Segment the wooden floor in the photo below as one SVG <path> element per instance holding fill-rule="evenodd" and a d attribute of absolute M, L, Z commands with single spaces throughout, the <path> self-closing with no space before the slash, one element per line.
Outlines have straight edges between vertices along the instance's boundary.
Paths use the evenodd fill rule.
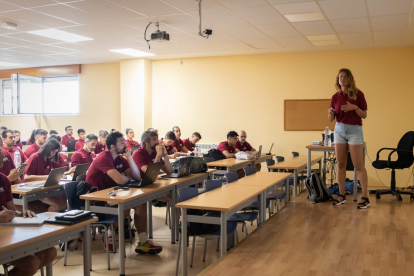
<path fill-rule="evenodd" d="M 375 200 L 375 195 L 371 195 L 371 207 L 367 210 L 358 210 L 350 195 L 346 204 L 340 207 L 334 206 L 329 202 L 314 204 L 308 202 L 304 192 L 298 198 L 265 223 L 222 259 L 217 261 L 200 275 L 211 276 L 224 275 L 228 276 L 235 275 L 239 276 L 244 275 L 298 275 L 302 276 L 331 275 L 414 275 L 414 202 L 409 200 L 409 196 L 403 196 L 403 202 L 398 202 L 395 197 L 383 195 L 379 200 Z"/>

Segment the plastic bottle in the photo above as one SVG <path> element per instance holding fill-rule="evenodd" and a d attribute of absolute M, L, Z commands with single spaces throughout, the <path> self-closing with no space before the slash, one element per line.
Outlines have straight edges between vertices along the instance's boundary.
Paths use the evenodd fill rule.
<path fill-rule="evenodd" d="M 195 146 L 194 152 L 194 156 L 196 157 L 200 156 L 198 155 L 199 153 L 199 148 L 197 144 Z"/>
<path fill-rule="evenodd" d="M 328 126 L 327 126 L 325 130 L 324 131 L 324 146 L 331 146 L 331 135 L 332 133 Z"/>
<path fill-rule="evenodd" d="M 21 157 L 20 153 L 18 149 L 16 149 L 14 153 L 14 163 L 16 168 L 20 166 L 21 164 Z"/>

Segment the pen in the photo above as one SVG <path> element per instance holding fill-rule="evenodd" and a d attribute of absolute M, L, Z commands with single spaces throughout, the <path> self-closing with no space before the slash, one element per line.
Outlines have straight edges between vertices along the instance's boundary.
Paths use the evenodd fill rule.
<path fill-rule="evenodd" d="M 6 211 L 8 211 L 8 209 L 4 206 L 2 206 L 2 209 Z"/>

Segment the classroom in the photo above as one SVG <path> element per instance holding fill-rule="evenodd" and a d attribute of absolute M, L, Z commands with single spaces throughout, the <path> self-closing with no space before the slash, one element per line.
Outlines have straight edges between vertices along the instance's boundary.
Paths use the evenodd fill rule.
<path fill-rule="evenodd" d="M 0 119 L 3 163 L 0 173 L 2 200 L 4 191 L 10 192 L 0 214 L 0 274 L 13 275 L 123 275 L 411 275 L 414 268 L 414 194 L 413 160 L 414 132 L 414 0 L 0 0 L 0 75 L 2 102 Z M 89 210 L 98 216 L 67 226 L 45 222 L 40 226 L 1 226 L 2 222 L 19 221 L 18 212 L 44 220 L 75 209 Z M 361 143 L 353 144 L 341 136 L 338 125 L 349 114 L 357 121 L 351 125 L 363 130 Z M 309 186 L 311 173 L 322 180 L 334 198 L 314 204 Z M 177 177 L 171 176 L 182 160 L 199 160 L 204 170 Z M 79 179 L 92 185 L 74 200 L 68 196 L 69 186 L 79 190 Z M 356 99 L 337 92 L 354 81 L 358 91 Z M 153 177 L 146 187 L 113 188 L 131 181 L 146 181 Z M 334 145 L 323 147 L 325 126 L 331 128 Z M 32 258 L 33 272 L 19 271 L 24 258 Z M 69 179 L 46 187 L 53 172 Z M 349 97 L 338 110 L 333 102 L 335 94 Z M 356 179 L 362 182 L 355 194 L 345 187 L 350 180 L 356 192 Z M 30 190 L 23 185 L 38 182 L 44 182 L 42 187 Z M 397 196 L 376 193 L 377 189 L 392 189 Z M 44 162 L 44 173 L 35 170 L 34 162 Z M 303 104 L 302 108 L 288 109 L 289 103 Z M 362 210 L 358 209 L 363 196 L 368 198 Z M 349 158 L 348 149 L 355 159 L 354 166 Z M 345 176 L 347 180 L 343 193 L 341 186 Z M 330 190 L 338 182 L 339 192 Z M 242 149 L 245 140 L 251 148 Z M 222 152 L 217 160 L 213 152 Z M 399 164 L 405 155 L 407 164 Z M 407 145 L 401 149 L 403 136 Z M 110 223 L 99 225 L 106 218 Z M 194 228 L 203 224 L 203 231 Z M 210 185 L 220 186 L 210 191 Z"/>

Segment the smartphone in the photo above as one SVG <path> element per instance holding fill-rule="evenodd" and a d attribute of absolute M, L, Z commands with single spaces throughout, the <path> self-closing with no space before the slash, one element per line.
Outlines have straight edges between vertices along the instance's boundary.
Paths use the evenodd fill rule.
<path fill-rule="evenodd" d="M 19 172 L 24 171 L 27 165 L 27 163 L 24 163 L 20 165 Z"/>
<path fill-rule="evenodd" d="M 72 210 L 74 211 L 70 211 L 66 213 L 65 212 L 65 216 L 75 216 L 83 213 L 85 211 L 81 210 Z"/>

